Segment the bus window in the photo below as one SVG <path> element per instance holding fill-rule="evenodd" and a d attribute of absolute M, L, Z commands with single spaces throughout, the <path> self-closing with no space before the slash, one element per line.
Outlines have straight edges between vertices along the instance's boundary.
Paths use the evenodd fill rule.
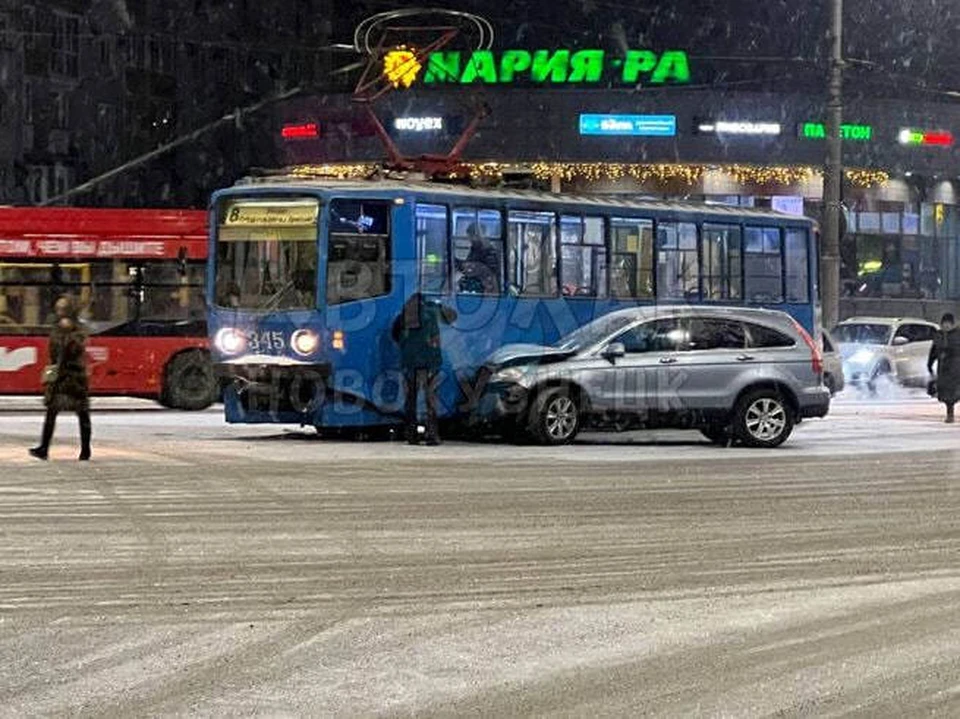
<path fill-rule="evenodd" d="M 456 287 L 458 292 L 464 293 L 496 295 L 500 294 L 504 272 L 503 234 L 501 213 L 497 210 L 459 207 L 453 210 L 454 263 L 456 272 Z"/>
<path fill-rule="evenodd" d="M 390 218 L 391 202 L 379 200 L 335 199 L 330 202 L 330 227 L 328 245 L 327 286 L 327 300 L 330 305 L 384 295 L 390 292 Z"/>
<path fill-rule="evenodd" d="M 191 319 L 202 319 L 204 315 L 203 295 L 204 267 L 202 263 L 191 262 L 186 264 L 185 275 L 174 262 L 147 262 L 142 264 L 140 277 L 142 281 L 139 314 L 141 319 L 167 321 L 183 321 Z M 93 298 L 96 305 L 96 291 Z"/>
<path fill-rule="evenodd" d="M 657 299 L 699 300 L 699 263 L 697 247 L 697 226 L 692 223 L 661 222 L 657 224 L 658 247 L 657 272 Z"/>
<path fill-rule="evenodd" d="M 417 254 L 420 272 L 419 279 L 421 291 L 428 293 L 442 293 L 448 290 L 447 207 L 440 205 L 417 204 L 415 217 L 417 244 Z"/>
<path fill-rule="evenodd" d="M 31 262 L 0 263 L 0 332 L 7 334 L 45 334 L 54 318 L 53 309 L 56 299 L 63 294 L 72 295 L 83 309 L 89 304 L 91 266 L 89 262 Z"/>
<path fill-rule="evenodd" d="M 782 279 L 781 239 L 779 228 L 766 228 L 748 227 L 745 232 L 744 261 L 745 287 L 746 299 L 751 302 L 764 303 L 779 303 L 783 302 Z"/>
<path fill-rule="evenodd" d="M 804 303 L 809 301 L 810 296 L 809 279 L 808 232 L 802 229 L 788 229 L 786 233 L 785 246 L 786 270 L 786 301 Z"/>
<path fill-rule="evenodd" d="M 727 225 L 714 225 L 704 224 L 702 230 L 703 294 L 704 300 L 738 300 L 742 298 L 741 245 L 741 232 L 739 226 Z"/>
<path fill-rule="evenodd" d="M 561 216 L 561 278 L 563 295 L 578 296 L 606 297 L 606 279 L 607 265 L 603 218 L 597 217 Z"/>
<path fill-rule="evenodd" d="M 611 238 L 612 254 L 609 272 L 610 276 L 610 292 L 612 296 L 623 298 L 653 298 L 653 220 L 625 218 L 612 218 L 611 223 Z"/>
<path fill-rule="evenodd" d="M 544 296 L 556 296 L 558 287 L 557 278 L 556 245 L 556 216 L 550 212 L 512 211 L 508 215 L 508 249 L 510 261 L 510 280 L 513 290 L 521 295 Z"/>

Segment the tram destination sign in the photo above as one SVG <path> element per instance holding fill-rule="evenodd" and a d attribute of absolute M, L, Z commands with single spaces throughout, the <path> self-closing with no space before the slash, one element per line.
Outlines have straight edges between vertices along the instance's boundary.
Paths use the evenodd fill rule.
<path fill-rule="evenodd" d="M 479 50 L 471 52 L 455 51 L 437 51 L 428 55 L 422 68 L 410 49 L 398 49 L 387 53 L 384 59 L 384 72 L 397 86 L 410 87 L 419 75 L 421 84 L 429 86 L 452 85 L 541 85 L 545 86 L 594 85 L 656 85 L 689 83 L 691 76 L 687 52 L 677 50 L 667 50 L 660 53 L 645 49 L 629 50 L 622 54 L 613 55 L 601 49 L 544 49 L 534 50 L 510 49 L 501 51 Z"/>

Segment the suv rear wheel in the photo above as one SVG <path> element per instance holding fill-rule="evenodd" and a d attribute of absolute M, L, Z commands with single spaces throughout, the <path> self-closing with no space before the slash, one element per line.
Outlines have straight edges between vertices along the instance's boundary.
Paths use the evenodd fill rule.
<path fill-rule="evenodd" d="M 579 432 L 581 419 L 580 409 L 575 398 L 568 388 L 559 387 L 543 391 L 536 396 L 531 416 L 530 433 L 540 444 L 559 445 L 571 442 Z"/>
<path fill-rule="evenodd" d="M 734 419 L 734 429 L 737 437 L 745 444 L 752 447 L 776 447 L 783 443 L 791 434 L 794 424 L 793 411 L 780 393 L 775 390 L 762 389 L 747 393 L 737 403 Z"/>

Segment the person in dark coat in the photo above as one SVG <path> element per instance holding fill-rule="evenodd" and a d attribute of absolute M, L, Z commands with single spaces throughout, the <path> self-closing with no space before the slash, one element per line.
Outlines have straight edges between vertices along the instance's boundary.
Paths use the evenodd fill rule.
<path fill-rule="evenodd" d="M 427 299 L 418 291 L 408 299 L 392 326 L 392 338 L 400 345 L 404 381 L 405 403 L 405 437 L 410 444 L 419 444 L 417 401 L 420 390 L 424 393 L 427 413 L 425 439 L 427 445 L 436 445 L 440 442 L 438 429 L 437 414 L 436 380 L 442 361 L 440 333 L 440 322 L 450 324 L 456 320 L 457 314 L 453 309 L 443 306 L 438 302 Z"/>
<path fill-rule="evenodd" d="M 954 315 L 947 313 L 941 319 L 941 330 L 936 336 L 928 358 L 928 371 L 933 374 L 933 367 L 936 362 L 936 391 L 937 399 L 946 405 L 946 423 L 954 423 L 954 406 L 960 399 L 960 328 L 956 327 Z"/>
<path fill-rule="evenodd" d="M 89 393 L 85 347 L 86 335 L 79 322 L 78 311 L 72 300 L 66 296 L 61 296 L 55 304 L 56 319 L 50 335 L 48 346 L 49 366 L 55 368 L 53 377 L 45 377 L 44 403 L 47 408 L 40 445 L 29 450 L 30 454 L 39 459 L 46 460 L 54 430 L 57 416 L 61 411 L 76 412 L 79 420 L 81 442 L 80 461 L 89 460 L 91 455 L 91 423 L 89 409 Z"/>
<path fill-rule="evenodd" d="M 455 260 L 456 269 L 462 273 L 459 283 L 459 291 L 464 292 L 482 294 L 498 294 L 500 282 L 499 273 L 500 260 L 496 250 L 490 241 L 482 237 L 476 224 L 472 223 L 467 230 L 467 236 L 471 243 L 468 255 L 465 260 Z"/>

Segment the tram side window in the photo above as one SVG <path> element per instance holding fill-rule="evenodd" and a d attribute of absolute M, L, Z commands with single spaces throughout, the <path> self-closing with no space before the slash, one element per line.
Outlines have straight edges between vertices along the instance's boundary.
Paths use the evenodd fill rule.
<path fill-rule="evenodd" d="M 612 253 L 609 270 L 610 278 L 610 293 L 612 297 L 649 299 L 653 297 L 653 220 L 626 218 L 612 218 L 611 223 L 611 245 Z"/>
<path fill-rule="evenodd" d="M 447 236 L 448 232 L 447 207 L 440 205 L 418 204 L 415 213 L 417 245 L 420 271 L 420 288 L 425 293 L 442 293 L 448 290 L 448 249 Z"/>
<path fill-rule="evenodd" d="M 561 281 L 563 294 L 569 296 L 579 296 L 602 297 L 606 296 L 607 255 L 604 239 L 604 220 L 598 217 L 561 216 Z"/>
<path fill-rule="evenodd" d="M 453 228 L 454 262 L 456 274 L 456 290 L 461 293 L 486 294 L 493 295 L 500 294 L 504 275 L 504 251 L 502 218 L 499 210 L 460 207 L 453 210 Z"/>
<path fill-rule="evenodd" d="M 556 296 L 558 291 L 556 248 L 556 217 L 552 212 L 510 211 L 508 217 L 508 247 L 511 291 L 521 295 L 534 296 Z"/>
<path fill-rule="evenodd" d="M 703 290 L 705 300 L 738 300 L 742 298 L 742 277 L 741 264 L 742 260 L 741 233 L 739 226 L 703 224 L 702 232 Z"/>
<path fill-rule="evenodd" d="M 745 233 L 744 259 L 745 291 L 746 298 L 749 302 L 762 303 L 783 303 L 781 239 L 779 228 L 765 228 L 747 227 Z"/>
<path fill-rule="evenodd" d="M 330 202 L 330 226 L 327 250 L 327 302 L 332 305 L 350 301 L 371 298 L 389 293 L 391 285 L 390 267 L 390 202 L 381 200 L 335 199 Z"/>
<path fill-rule="evenodd" d="M 808 242 L 809 233 L 802 229 L 791 229 L 786 231 L 785 247 L 786 265 L 786 302 L 807 303 L 810 298 Z"/>
<path fill-rule="evenodd" d="M 695 300 L 699 299 L 699 263 L 697 245 L 697 226 L 692 223 L 662 222 L 657 225 L 658 246 L 657 273 L 657 294 L 659 299 Z"/>

